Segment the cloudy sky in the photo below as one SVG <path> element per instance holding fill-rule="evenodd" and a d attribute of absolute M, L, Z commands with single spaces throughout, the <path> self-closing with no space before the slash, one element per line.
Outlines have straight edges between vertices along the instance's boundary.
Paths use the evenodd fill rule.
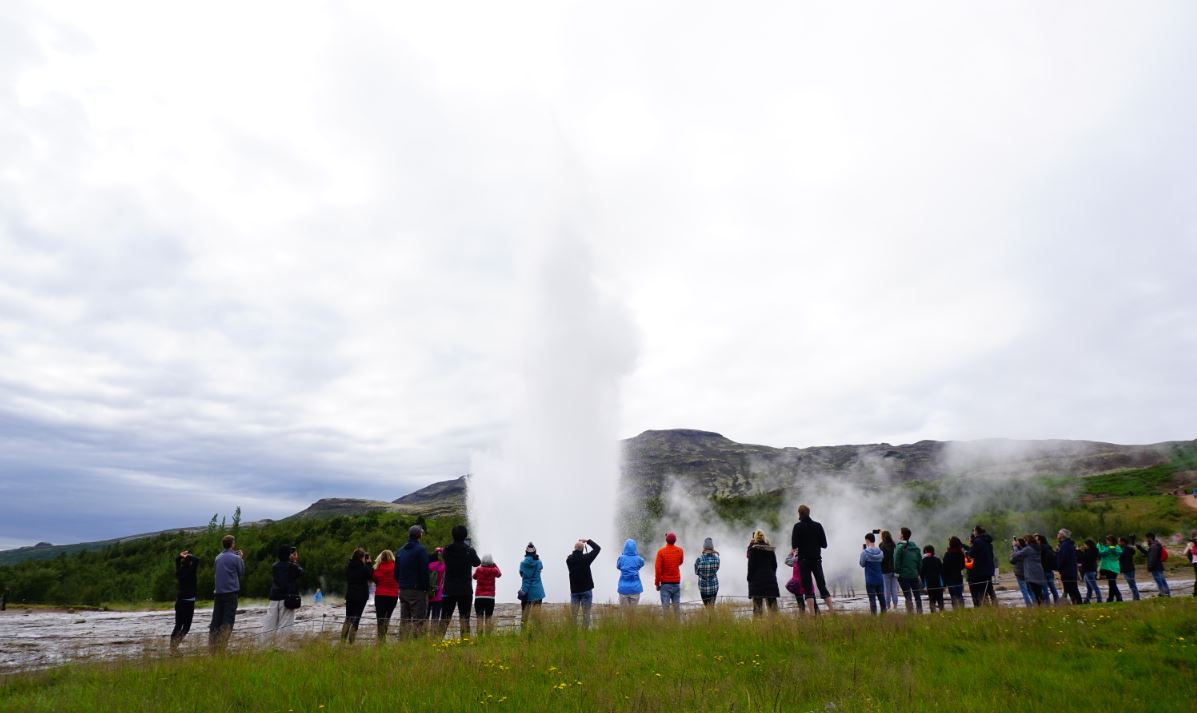
<path fill-rule="evenodd" d="M 587 343 L 606 344 L 627 367 L 617 419 L 627 437 L 649 428 L 698 427 L 773 446 L 1002 436 L 1146 442 L 1197 437 L 1197 7 L 1193 3 L 855 4 L 799 3 L 209 3 L 16 3 L 0 5 L 0 546 L 85 540 L 196 523 L 241 504 L 248 519 L 284 516 L 325 495 L 391 499 L 429 482 L 459 475 L 503 434 L 535 325 L 525 323 L 537 258 L 566 225 L 590 242 L 590 278 L 626 315 L 630 328 L 584 323 Z"/>

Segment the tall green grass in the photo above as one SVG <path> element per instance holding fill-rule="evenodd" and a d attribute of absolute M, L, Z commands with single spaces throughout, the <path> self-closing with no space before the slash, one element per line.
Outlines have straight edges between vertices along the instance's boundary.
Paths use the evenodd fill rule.
<path fill-rule="evenodd" d="M 967 610 L 936 615 L 875 617 L 847 615 L 796 618 L 785 614 L 760 620 L 740 619 L 727 610 L 698 612 L 678 623 L 645 614 L 629 621 L 614 613 L 592 631 L 580 631 L 553 616 L 515 633 L 439 643 L 424 639 L 377 647 L 310 641 L 291 651 L 255 651 L 212 658 L 150 659 L 121 664 L 68 666 L 48 672 L 9 677 L 0 688 L 0 711 L 445 711 L 488 710 L 533 711 L 1036 711 L 1083 710 L 1192 711 L 1197 693 L 1197 599 L 1176 597 L 1123 604 L 1019 610 Z"/>

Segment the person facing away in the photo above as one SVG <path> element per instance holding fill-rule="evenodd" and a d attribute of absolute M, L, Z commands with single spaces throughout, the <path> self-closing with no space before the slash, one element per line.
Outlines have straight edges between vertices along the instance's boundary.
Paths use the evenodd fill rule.
<path fill-rule="evenodd" d="M 1019 551 L 1020 547 L 1025 547 L 1026 543 L 1020 540 L 1020 538 L 1013 538 L 1011 545 L 1011 555 L 1010 561 L 1019 591 L 1024 601 L 1024 606 L 1030 607 L 1039 602 L 1033 600 L 1031 591 L 1028 587 L 1024 573 L 1024 558 L 1013 556 Z"/>
<path fill-rule="evenodd" d="M 492 628 L 493 623 L 492 619 L 495 607 L 496 587 L 495 580 L 503 575 L 490 554 L 483 554 L 480 559 L 481 564 L 474 572 L 472 576 L 476 583 L 475 598 L 475 614 L 480 623 L 481 633 L 488 633 Z"/>
<path fill-rule="evenodd" d="M 268 596 L 268 605 L 262 626 L 262 637 L 264 641 L 274 643 L 277 639 L 281 630 L 285 636 L 294 624 L 296 609 L 287 607 L 287 598 L 299 596 L 299 582 L 305 570 L 298 564 L 297 548 L 285 543 L 277 548 L 277 561 L 272 565 L 271 572 L 272 581 Z"/>
<path fill-rule="evenodd" d="M 444 564 L 444 577 L 441 620 L 441 637 L 447 628 L 456 608 L 459 619 L 460 634 L 463 639 L 468 639 L 471 633 L 470 620 L 473 598 L 471 579 L 473 568 L 480 565 L 481 561 L 473 547 L 469 544 L 467 527 L 460 524 L 452 528 L 451 534 L 453 542 L 443 548 L 442 557 Z"/>
<path fill-rule="evenodd" d="M 377 644 L 385 643 L 389 630 L 389 625 L 398 603 L 398 584 L 394 576 L 395 562 L 395 557 L 392 551 L 388 549 L 384 549 L 379 553 L 373 573 L 373 579 L 375 586 L 375 593 L 374 597 L 377 633 Z"/>
<path fill-rule="evenodd" d="M 993 587 L 992 580 L 996 572 L 996 562 L 994 553 L 992 536 L 980 525 L 976 525 L 970 536 L 970 545 L 966 553 L 973 564 L 972 568 L 968 570 L 968 580 L 970 592 L 974 607 L 978 607 L 987 602 L 995 606 L 997 605 L 996 594 Z"/>
<path fill-rule="evenodd" d="M 1082 601 L 1078 586 L 1079 563 L 1075 544 L 1071 537 L 1071 531 L 1066 528 L 1061 528 L 1057 534 L 1058 548 L 1056 552 L 1056 568 L 1059 573 L 1064 594 L 1073 605 L 1080 605 Z"/>
<path fill-rule="evenodd" d="M 898 582 L 903 594 L 907 613 L 915 612 L 922 614 L 921 582 L 919 578 L 920 562 L 921 558 L 918 546 L 911 538 L 912 533 L 910 529 L 903 526 L 900 530 L 901 538 L 896 547 L 894 556 L 895 570 L 898 577 Z"/>
<path fill-rule="evenodd" d="M 1124 600 L 1116 582 L 1120 569 L 1119 561 L 1122 550 L 1117 544 L 1114 535 L 1106 535 L 1104 544 L 1097 543 L 1097 551 L 1100 559 L 1099 564 L 1099 575 L 1107 580 L 1108 586 L 1107 602 Z"/>
<path fill-rule="evenodd" d="M 1015 564 L 1015 557 L 1021 565 L 1026 588 L 1031 600 L 1028 606 L 1040 605 L 1048 602 L 1048 596 L 1046 590 L 1046 578 L 1042 565 L 1041 549 L 1033 536 L 1028 534 L 1015 540 L 1015 548 L 1011 558 L 1011 563 Z"/>
<path fill-rule="evenodd" d="M 878 546 L 884 557 L 881 567 L 884 581 L 884 595 L 889 603 L 889 607 L 896 608 L 898 601 L 897 597 L 899 589 L 897 581 L 897 575 L 895 571 L 893 554 L 897 544 L 890 531 L 883 529 L 873 531 L 880 534 L 880 542 Z"/>
<path fill-rule="evenodd" d="M 576 626 L 579 610 L 582 610 L 584 628 L 590 628 L 594 586 L 591 565 L 602 549 L 591 538 L 580 538 L 574 544 L 572 551 L 566 558 L 571 594 L 571 613 Z"/>
<path fill-rule="evenodd" d="M 965 565 L 963 544 L 959 537 L 953 535 L 949 539 L 947 548 L 942 559 L 943 569 L 942 578 L 951 602 L 953 609 L 964 608 L 963 589 Z"/>
<path fill-rule="evenodd" d="M 175 606 L 175 620 L 170 639 L 170 650 L 172 654 L 177 653 L 179 646 L 189 631 L 192 624 L 197 594 L 197 574 L 199 559 L 188 550 L 184 549 L 175 557 L 175 572 L 177 583 L 177 590 Z"/>
<path fill-rule="evenodd" d="M 617 588 L 621 607 L 636 606 L 643 591 L 643 587 L 640 577 L 640 570 L 645 566 L 645 559 L 638 554 L 636 541 L 632 539 L 626 539 L 622 553 L 617 559 L 616 566 L 620 573 Z"/>
<path fill-rule="evenodd" d="M 1119 537 L 1118 542 L 1121 551 L 1119 557 L 1119 564 L 1120 572 L 1126 582 L 1131 594 L 1133 602 L 1141 599 L 1137 586 L 1134 561 L 1136 550 L 1128 538 L 1124 537 Z"/>
<path fill-rule="evenodd" d="M 747 548 L 747 573 L 748 593 L 753 603 L 753 617 L 761 617 L 765 604 L 771 613 L 776 613 L 779 590 L 776 574 L 777 564 L 775 549 L 761 530 L 755 530 Z"/>
<path fill-rule="evenodd" d="M 928 607 L 930 612 L 944 611 L 943 563 L 936 555 L 934 546 L 926 545 L 923 549 L 923 556 L 920 566 L 920 579 L 928 597 Z"/>
<path fill-rule="evenodd" d="M 1085 539 L 1079 555 L 1081 573 L 1086 584 L 1086 593 L 1084 601 L 1087 605 L 1095 595 L 1097 603 L 1103 602 L 1100 588 L 1097 583 L 1097 573 L 1099 565 L 1099 556 L 1096 542 L 1091 539 Z"/>
<path fill-rule="evenodd" d="M 542 578 L 543 563 L 540 559 L 535 545 L 530 541 L 525 550 L 525 555 L 519 567 L 519 573 L 521 577 L 521 590 L 524 594 L 524 598 L 521 603 L 521 610 L 524 615 L 530 614 L 530 607 L 540 607 L 546 595 L 543 585 Z"/>
<path fill-rule="evenodd" d="M 212 620 L 209 631 L 209 648 L 214 653 L 225 650 L 234 625 L 241 579 L 246 571 L 242 551 L 233 549 L 235 545 L 235 538 L 231 535 L 225 535 L 222 539 L 223 551 L 216 556 L 214 566 L 214 594 Z"/>
<path fill-rule="evenodd" d="M 654 565 L 655 573 L 655 586 L 660 595 L 662 608 L 667 614 L 671 608 L 675 615 L 680 615 L 681 589 L 681 566 L 684 561 L 684 551 L 675 544 L 677 539 L 676 534 L 672 532 L 668 532 L 665 537 L 666 544 L 657 551 Z"/>
<path fill-rule="evenodd" d="M 827 540 L 823 526 L 810 518 L 810 508 L 803 503 L 798 509 L 799 520 L 792 528 L 791 545 L 792 549 L 797 550 L 802 574 L 802 583 L 806 598 L 811 601 L 814 612 L 818 614 L 818 606 L 814 594 L 816 586 L 828 609 L 832 606 L 830 593 L 826 586 L 821 557 L 822 550 L 827 548 Z"/>
<path fill-rule="evenodd" d="M 443 560 L 443 548 L 438 547 L 430 554 L 429 571 L 429 590 L 428 594 L 429 608 L 428 617 L 434 622 L 439 622 L 442 612 L 445 567 Z"/>
<path fill-rule="evenodd" d="M 870 611 L 874 614 L 878 614 L 879 607 L 881 613 L 886 612 L 888 607 L 884 587 L 884 575 L 882 569 L 884 554 L 880 548 L 876 546 L 876 539 L 874 533 L 870 532 L 865 534 L 858 562 L 864 570 L 865 588 L 869 601 Z"/>
<path fill-rule="evenodd" d="M 429 554 L 421 542 L 424 531 L 420 525 L 414 525 L 409 528 L 407 543 L 396 553 L 395 578 L 398 584 L 400 613 L 400 638 L 405 639 L 422 634 L 428 610 L 429 577 Z"/>
<path fill-rule="evenodd" d="M 1164 574 L 1164 547 L 1156 538 L 1154 532 L 1147 532 L 1145 536 L 1148 545 L 1135 544 L 1136 548 L 1147 557 L 1147 570 L 1155 582 L 1158 592 L 1158 596 L 1165 597 L 1170 597 L 1170 588 Z"/>
<path fill-rule="evenodd" d="M 698 581 L 700 596 L 704 606 L 709 607 L 715 603 L 719 589 L 719 583 L 717 575 L 720 567 L 720 556 L 714 547 L 712 537 L 704 538 L 702 553 L 694 562 L 694 571 Z"/>
<path fill-rule="evenodd" d="M 362 615 L 369 599 L 369 586 L 373 582 L 374 570 L 371 557 L 364 548 L 358 547 L 353 552 L 346 566 L 346 590 L 345 599 L 346 617 L 341 628 L 341 641 L 354 643 Z"/>
<path fill-rule="evenodd" d="M 1044 575 L 1044 603 L 1059 603 L 1059 593 L 1055 585 L 1055 572 L 1059 569 L 1057 554 L 1044 535 L 1037 533 L 1033 535 L 1034 543 L 1039 547 Z M 1049 602 L 1048 595 L 1051 597 Z"/>

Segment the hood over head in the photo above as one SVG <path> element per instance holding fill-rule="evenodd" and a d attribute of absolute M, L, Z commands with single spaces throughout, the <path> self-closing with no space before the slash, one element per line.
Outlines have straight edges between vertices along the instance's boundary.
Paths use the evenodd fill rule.
<path fill-rule="evenodd" d="M 622 554 L 626 556 L 638 556 L 637 545 L 636 541 L 633 539 L 627 539 L 625 542 Z"/>

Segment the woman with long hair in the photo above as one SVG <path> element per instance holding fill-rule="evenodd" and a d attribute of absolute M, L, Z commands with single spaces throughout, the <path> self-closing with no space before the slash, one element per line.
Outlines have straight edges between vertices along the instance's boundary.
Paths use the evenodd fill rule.
<path fill-rule="evenodd" d="M 376 585 L 374 598 L 378 637 L 378 644 L 384 643 L 388 634 L 389 624 L 398 602 L 398 583 L 394 576 L 395 562 L 394 554 L 390 550 L 384 549 L 379 553 L 373 573 L 373 579 Z"/>
<path fill-rule="evenodd" d="M 947 549 L 942 557 L 943 567 L 942 577 L 950 598 L 952 609 L 964 608 L 964 599 L 963 595 L 964 587 L 965 554 L 962 540 L 954 535 L 949 538 Z"/>
<path fill-rule="evenodd" d="M 753 534 L 747 550 L 747 571 L 748 593 L 753 603 L 753 616 L 760 617 L 766 604 L 771 614 L 776 612 L 779 593 L 776 575 L 777 560 L 774 548 L 761 530 L 756 530 Z"/>
<path fill-rule="evenodd" d="M 346 617 L 341 629 L 341 641 L 353 643 L 357 633 L 361 617 L 369 598 L 369 586 L 373 579 L 373 567 L 371 559 L 365 549 L 359 547 L 354 550 L 346 567 L 346 593 L 345 597 Z"/>
<path fill-rule="evenodd" d="M 896 543 L 890 531 L 883 529 L 879 532 L 881 539 L 879 547 L 883 554 L 883 558 L 881 566 L 884 588 L 883 595 L 887 600 L 891 609 L 896 607 L 898 603 L 898 594 L 899 588 L 896 571 L 894 567 L 894 554 L 896 547 Z"/>

